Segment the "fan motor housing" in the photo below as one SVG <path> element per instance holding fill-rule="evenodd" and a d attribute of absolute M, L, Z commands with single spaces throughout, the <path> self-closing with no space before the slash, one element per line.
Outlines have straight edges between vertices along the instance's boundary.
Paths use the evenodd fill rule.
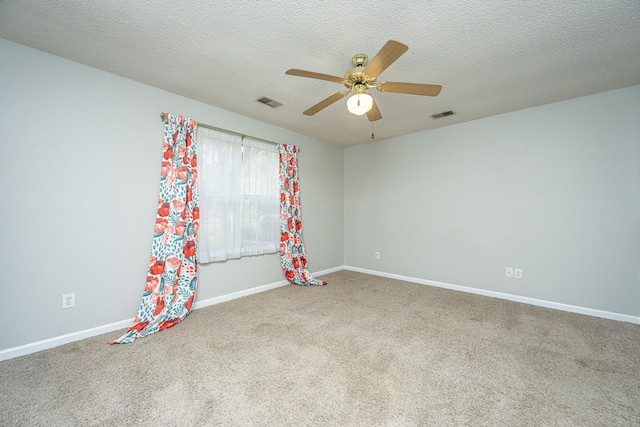
<path fill-rule="evenodd" d="M 365 85 L 368 87 L 374 87 L 376 84 L 376 78 L 369 77 L 368 75 L 364 74 L 364 66 L 357 66 L 347 71 L 344 76 L 344 84 L 347 88 L 351 89 L 354 85 L 361 84 Z"/>

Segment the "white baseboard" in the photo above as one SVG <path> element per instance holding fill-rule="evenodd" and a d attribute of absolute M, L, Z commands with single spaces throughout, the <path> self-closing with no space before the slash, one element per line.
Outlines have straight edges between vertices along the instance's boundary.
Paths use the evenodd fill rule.
<path fill-rule="evenodd" d="M 320 276 L 343 270 L 345 269 L 345 266 L 343 265 L 341 266 L 340 266 L 324 270 L 322 270 L 311 274 L 315 277 L 316 276 Z"/>
<path fill-rule="evenodd" d="M 193 308 L 196 309 L 220 303 L 238 298 L 257 293 L 262 292 L 290 284 L 285 280 L 281 281 L 244 290 L 221 296 L 195 302 Z M 344 269 L 344 266 L 341 266 L 312 273 L 313 276 L 319 276 L 342 270 Z"/>
<path fill-rule="evenodd" d="M 131 318 L 97 327 L 88 329 L 19 346 L 0 351 L 0 361 L 8 360 L 14 358 L 34 353 L 76 341 L 111 332 L 130 327 L 135 318 Z M 249 295 L 277 288 L 289 284 L 285 279 L 281 281 L 252 288 L 217 297 L 211 298 L 201 301 L 196 301 L 193 306 L 194 310 Z M 337 271 L 343 270 L 344 266 L 337 267 L 312 273 L 315 277 Z"/>
<path fill-rule="evenodd" d="M 554 309 L 608 319 L 636 324 L 640 324 L 640 316 L 635 316 L 583 307 L 550 301 L 526 297 L 499 292 L 445 283 L 388 273 L 349 266 L 344 266 L 344 269 L 357 272 L 400 280 L 410 282 L 458 291 L 486 296 Z"/>
<path fill-rule="evenodd" d="M 7 349 L 0 351 L 0 361 L 6 360 L 30 354 L 76 341 L 111 332 L 131 326 L 134 318 L 120 321 L 101 326 L 88 329 L 27 344 L 20 346 Z"/>
<path fill-rule="evenodd" d="M 416 278 L 344 265 L 312 273 L 315 277 L 343 270 L 347 270 L 421 284 L 518 302 L 560 310 L 631 323 L 640 324 L 640 317 L 576 306 L 549 301 L 486 290 Z M 0 351 L 0 361 L 8 360 L 80 340 L 126 328 L 132 324 L 132 318 L 105 325 L 39 341 L 20 346 L 7 349 Z M 198 309 L 287 285 L 287 280 L 280 281 L 200 301 L 194 303 L 193 309 Z"/>
<path fill-rule="evenodd" d="M 277 288 L 289 284 L 286 280 L 281 281 L 256 287 L 220 296 L 211 298 L 204 300 L 200 301 L 196 301 L 193 306 L 193 309 L 198 309 L 217 304 L 235 299 L 254 294 Z"/>

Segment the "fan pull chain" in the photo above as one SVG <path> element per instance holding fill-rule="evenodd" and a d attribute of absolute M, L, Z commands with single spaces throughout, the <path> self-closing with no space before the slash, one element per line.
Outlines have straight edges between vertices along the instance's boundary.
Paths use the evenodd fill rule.
<path fill-rule="evenodd" d="M 374 122 L 371 122 L 372 128 L 371 138 L 373 141 L 374 137 Z"/>

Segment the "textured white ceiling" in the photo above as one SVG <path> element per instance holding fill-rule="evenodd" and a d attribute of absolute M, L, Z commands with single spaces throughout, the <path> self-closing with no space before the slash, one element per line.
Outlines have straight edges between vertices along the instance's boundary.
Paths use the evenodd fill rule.
<path fill-rule="evenodd" d="M 0 1 L 0 37 L 338 145 L 345 146 L 371 141 L 371 122 L 347 112 L 345 99 L 310 117 L 301 114 L 304 110 L 345 87 L 335 83 L 285 75 L 286 69 L 297 68 L 340 76 L 351 67 L 351 56 L 364 52 L 371 59 L 389 38 L 408 44 L 409 50 L 383 73 L 378 80 L 438 84 L 444 88 L 436 98 L 372 91 L 384 118 L 373 125 L 377 140 L 425 130 L 604 91 L 640 84 L 640 0 L 551 0 L 527 1 L 489 0 L 395 1 L 303 0 L 297 1 L 221 0 L 206 2 L 179 0 L 136 1 L 114 0 L 26 0 L 22 1 Z M 285 104 L 275 109 L 254 101 L 263 95 Z M 435 120 L 430 115 L 453 109 L 458 114 Z"/>

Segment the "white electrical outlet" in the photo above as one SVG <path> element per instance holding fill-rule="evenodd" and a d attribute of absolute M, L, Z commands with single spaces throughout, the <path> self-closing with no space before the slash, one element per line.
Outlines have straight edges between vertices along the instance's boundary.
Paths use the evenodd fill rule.
<path fill-rule="evenodd" d="M 517 279 L 522 279 L 522 275 L 523 273 L 522 269 L 515 268 L 517 269 L 514 270 L 514 278 Z"/>
<path fill-rule="evenodd" d="M 515 277 L 514 276 L 514 269 L 511 267 L 506 267 L 506 277 L 511 278 Z"/>
<path fill-rule="evenodd" d="M 75 307 L 75 293 L 70 293 L 72 294 L 64 294 L 62 297 L 62 309 L 66 309 Z"/>
<path fill-rule="evenodd" d="M 374 258 L 376 259 L 380 259 L 380 252 L 375 252 L 374 254 Z"/>

